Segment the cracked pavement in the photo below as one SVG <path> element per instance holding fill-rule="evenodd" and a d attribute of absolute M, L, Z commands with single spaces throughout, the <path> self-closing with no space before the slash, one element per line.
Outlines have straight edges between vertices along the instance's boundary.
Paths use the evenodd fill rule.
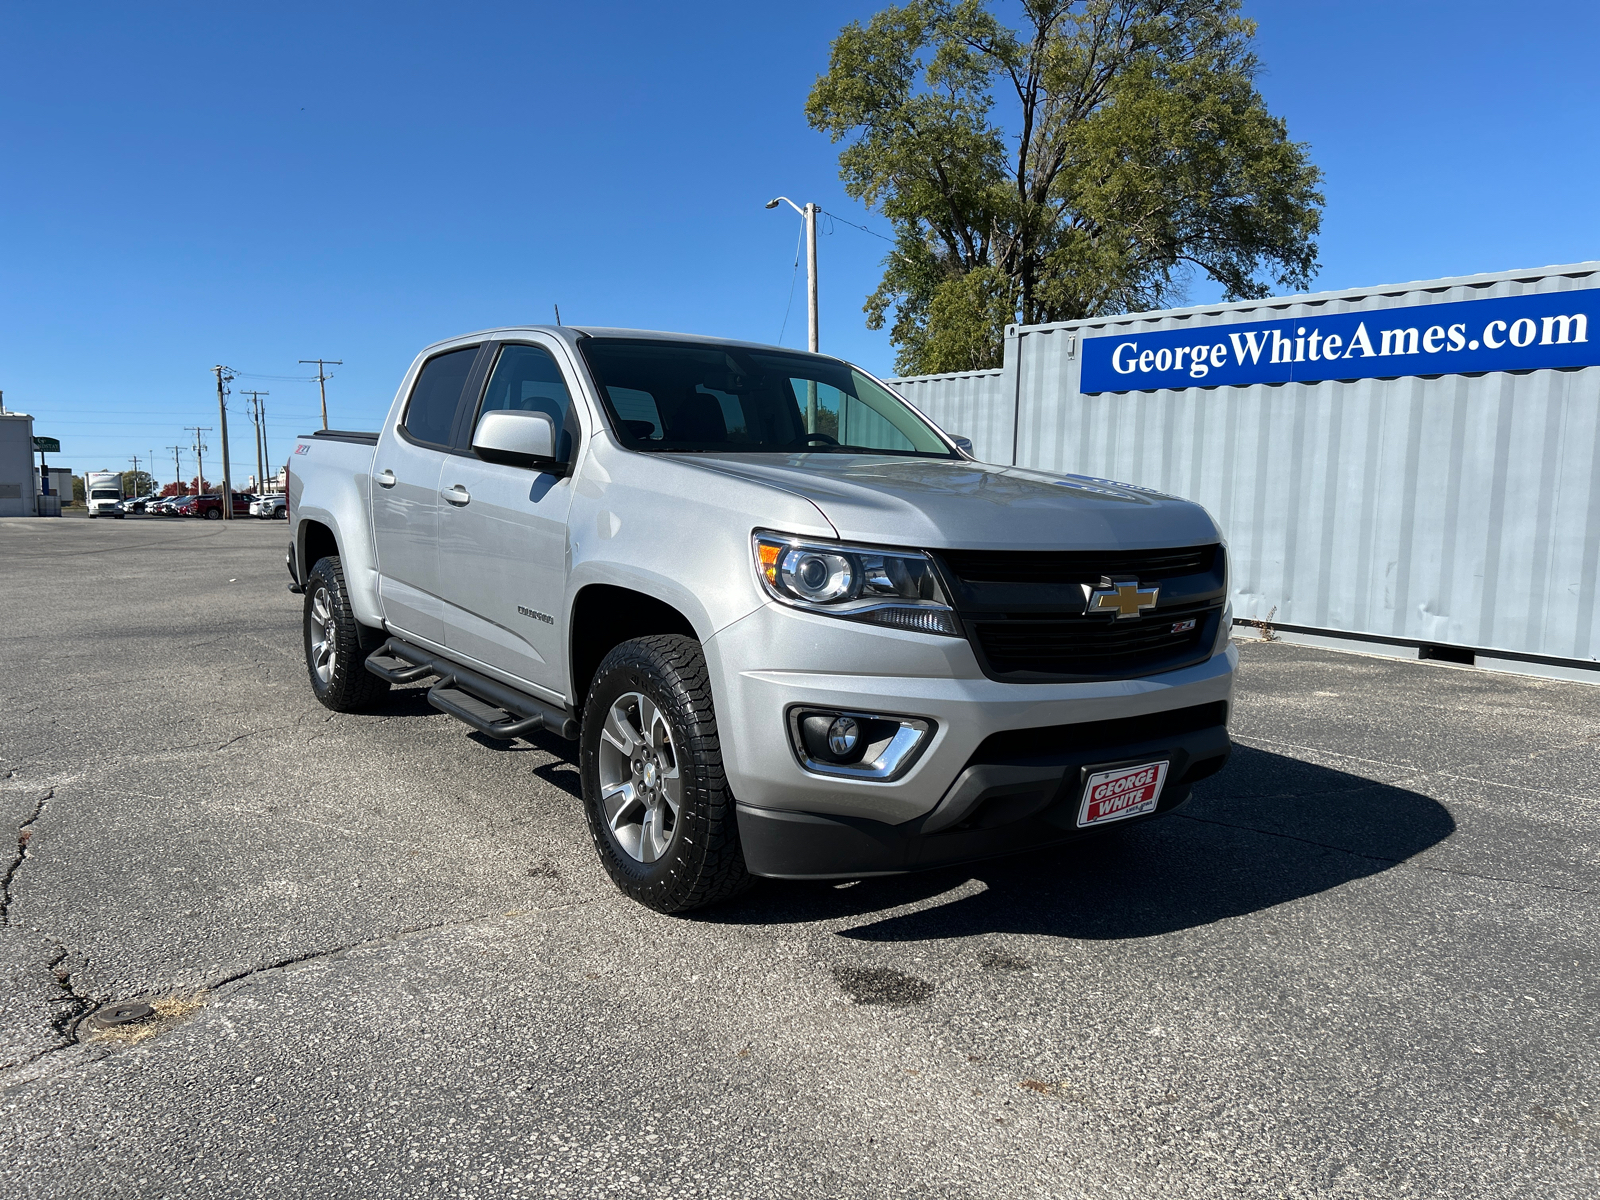
<path fill-rule="evenodd" d="M 0 879 L 0 1190 L 9 1196 L 1206 1197 L 1591 1197 L 1600 1192 L 1600 688 L 1271 644 L 1244 645 L 1234 762 L 1177 815 L 1063 851 L 853 886 L 765 884 L 737 902 L 681 920 L 646 912 L 614 892 L 589 846 L 565 742 L 488 743 L 401 688 L 376 716 L 336 716 L 315 705 L 303 674 L 298 599 L 285 591 L 282 523 L 0 521 Z M 127 999 L 158 1003 L 154 1019 L 101 1031 L 94 1010 Z"/>

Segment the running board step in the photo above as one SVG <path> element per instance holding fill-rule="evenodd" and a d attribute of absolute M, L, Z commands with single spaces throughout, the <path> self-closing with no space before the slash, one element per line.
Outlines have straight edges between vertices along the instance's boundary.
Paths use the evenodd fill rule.
<path fill-rule="evenodd" d="M 393 684 L 400 684 L 412 682 L 425 676 L 438 673 L 430 663 L 415 663 L 389 653 L 387 645 L 375 651 L 366 658 L 365 665 L 369 672 Z"/>
<path fill-rule="evenodd" d="M 484 735 L 501 740 L 510 740 L 544 727 L 545 723 L 542 713 L 521 717 L 484 701 L 456 686 L 455 678 L 444 678 L 431 687 L 426 697 L 431 705 L 470 726 Z"/>
<path fill-rule="evenodd" d="M 365 668 L 373 674 L 393 684 L 409 683 L 430 675 L 439 677 L 427 694 L 431 705 L 490 737 L 507 740 L 544 728 L 570 741 L 578 738 L 578 722 L 571 714 L 544 703 L 516 689 L 422 649 L 393 636 L 385 644 L 366 657 Z"/>

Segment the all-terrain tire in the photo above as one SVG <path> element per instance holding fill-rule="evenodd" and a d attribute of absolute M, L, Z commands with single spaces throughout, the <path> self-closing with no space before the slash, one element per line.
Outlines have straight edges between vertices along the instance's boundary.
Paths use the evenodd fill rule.
<path fill-rule="evenodd" d="M 319 702 L 335 712 L 356 712 L 368 709 L 389 690 L 389 683 L 368 672 L 363 665 L 368 654 L 384 642 L 383 632 L 360 624 L 352 612 L 339 558 L 327 555 L 313 566 L 304 587 L 303 628 L 305 653 L 310 683 Z"/>
<path fill-rule="evenodd" d="M 724 773 L 707 666 L 699 641 L 679 635 L 657 635 L 624 642 L 610 651 L 598 668 L 585 705 L 580 745 L 580 771 L 587 822 L 601 862 L 619 888 L 638 902 L 662 913 L 680 913 L 730 898 L 751 885 L 739 840 L 735 803 Z M 648 698 L 668 724 L 683 781 L 682 804 L 670 842 L 657 860 L 644 863 L 624 849 L 609 825 L 601 796 L 600 763 L 601 734 L 612 704 L 633 691 Z"/>

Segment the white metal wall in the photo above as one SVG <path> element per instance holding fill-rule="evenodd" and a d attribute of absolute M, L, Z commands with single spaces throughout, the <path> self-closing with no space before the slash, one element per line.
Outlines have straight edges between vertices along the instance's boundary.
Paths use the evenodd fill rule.
<path fill-rule="evenodd" d="M 7 412 L 0 415 L 0 516 L 34 516 L 37 473 L 34 468 L 34 457 L 32 447 L 32 418 L 25 414 Z"/>
<path fill-rule="evenodd" d="M 914 377 L 892 381 L 896 390 L 949 433 L 965 436 L 972 440 L 976 457 L 985 462 L 1010 462 L 1013 448 L 1014 385 L 1007 371 L 997 369 L 957 374 Z M 1014 351 L 1016 339 L 1007 340 L 1007 354 Z"/>
<path fill-rule="evenodd" d="M 1600 264 L 1590 264 L 1009 330 L 1005 371 L 901 381 L 898 388 L 950 432 L 985 431 L 980 459 L 1122 480 L 1197 499 L 1213 513 L 1231 543 L 1235 614 L 1329 631 L 1600 662 L 1600 614 L 1596 610 L 1597 559 L 1600 555 L 1600 368 L 1218 387 L 1087 395 L 1078 392 L 1077 338 L 1344 311 L 1364 310 L 1600 286 Z M 1007 442 L 1014 416 L 1019 424 L 1015 456 Z"/>

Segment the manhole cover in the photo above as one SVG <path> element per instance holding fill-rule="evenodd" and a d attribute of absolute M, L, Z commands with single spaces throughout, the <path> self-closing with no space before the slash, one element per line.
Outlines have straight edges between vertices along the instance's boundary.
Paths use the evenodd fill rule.
<path fill-rule="evenodd" d="M 125 1002 L 103 1008 L 95 1012 L 91 1018 L 91 1023 L 101 1028 L 106 1028 L 138 1021 L 152 1015 L 154 1010 L 149 1004 L 134 1002 Z"/>

